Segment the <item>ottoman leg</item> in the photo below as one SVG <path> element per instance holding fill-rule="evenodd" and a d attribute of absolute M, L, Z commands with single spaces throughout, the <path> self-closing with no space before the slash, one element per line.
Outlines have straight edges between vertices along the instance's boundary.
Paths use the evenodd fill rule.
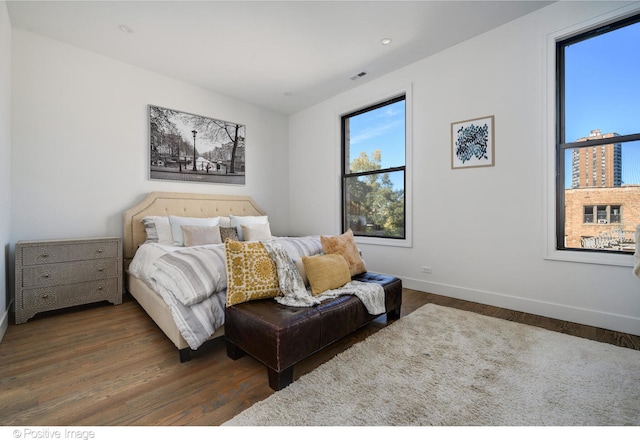
<path fill-rule="evenodd" d="M 400 318 L 401 314 L 401 312 L 400 307 L 397 308 L 388 312 L 387 315 L 387 319 L 390 320 L 396 320 Z"/>
<path fill-rule="evenodd" d="M 278 391 L 284 388 L 293 382 L 293 366 L 292 366 L 280 372 L 278 372 L 268 367 L 268 378 L 270 387 L 276 391 Z"/>

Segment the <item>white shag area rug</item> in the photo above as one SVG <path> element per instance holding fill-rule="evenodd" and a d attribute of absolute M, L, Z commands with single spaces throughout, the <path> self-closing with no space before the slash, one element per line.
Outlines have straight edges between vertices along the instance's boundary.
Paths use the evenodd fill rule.
<path fill-rule="evenodd" d="M 370 336 L 299 379 L 286 388 L 257 403 L 227 422 L 226 426 L 594 426 L 640 426 L 640 351 L 592 341 L 522 324 L 431 304 L 428 304 Z"/>

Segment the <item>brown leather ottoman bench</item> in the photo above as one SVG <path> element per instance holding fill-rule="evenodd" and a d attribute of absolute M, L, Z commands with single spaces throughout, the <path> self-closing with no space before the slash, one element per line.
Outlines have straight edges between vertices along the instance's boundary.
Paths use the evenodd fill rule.
<path fill-rule="evenodd" d="M 293 382 L 293 367 L 298 362 L 365 325 L 380 315 L 370 315 L 363 303 L 356 297 L 349 294 L 335 298 L 326 300 L 317 306 L 309 307 L 293 307 L 281 305 L 272 299 L 257 300 L 234 305 L 226 308 L 225 315 L 225 336 L 228 356 L 234 360 L 248 354 L 265 364 L 268 369 L 269 386 L 278 391 Z M 385 293 L 385 302 L 387 319 L 399 319 L 402 300 L 402 282 L 399 278 L 368 272 L 353 277 L 354 280 L 377 283 L 383 286 Z"/>

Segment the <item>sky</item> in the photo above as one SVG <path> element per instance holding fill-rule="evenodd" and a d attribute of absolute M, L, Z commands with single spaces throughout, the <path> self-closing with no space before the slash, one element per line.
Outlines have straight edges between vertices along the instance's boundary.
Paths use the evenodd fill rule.
<path fill-rule="evenodd" d="M 175 125 L 182 135 L 182 138 L 187 142 L 192 144 L 194 140 L 192 130 L 195 128 L 179 118 L 173 118 L 172 121 Z M 199 154 L 213 150 L 216 146 L 211 140 L 197 133 L 196 136 L 196 149 Z"/>
<path fill-rule="evenodd" d="M 382 168 L 405 166 L 405 101 L 403 100 L 350 118 L 350 156 L 351 160 L 358 157 L 362 151 L 366 152 L 370 159 L 374 150 L 381 149 L 381 164 Z M 401 181 L 397 178 L 401 173 L 391 173 L 390 177 L 396 189 L 402 189 Z"/>
<path fill-rule="evenodd" d="M 602 134 L 613 132 L 622 135 L 640 133 L 640 22 L 632 25 L 579 42 L 567 47 L 565 51 L 565 76 L 566 92 L 565 97 L 566 137 L 565 142 L 573 142 L 582 137 L 588 136 L 591 130 L 600 129 Z M 640 141 L 623 145 L 622 155 L 623 159 L 622 174 L 623 183 L 631 183 L 640 184 Z"/>

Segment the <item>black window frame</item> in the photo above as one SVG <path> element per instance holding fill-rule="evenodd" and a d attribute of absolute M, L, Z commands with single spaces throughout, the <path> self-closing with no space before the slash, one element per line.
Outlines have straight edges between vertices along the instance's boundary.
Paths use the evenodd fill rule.
<path fill-rule="evenodd" d="M 595 146 L 613 144 L 621 144 L 640 140 L 640 133 L 635 133 L 599 139 L 593 139 L 577 142 L 566 142 L 565 133 L 565 103 L 564 66 L 565 62 L 564 55 L 564 48 L 570 45 L 596 37 L 601 34 L 616 30 L 633 24 L 640 23 L 640 14 L 636 14 L 629 17 L 597 27 L 568 38 L 556 41 L 556 249 L 560 250 L 609 254 L 620 254 L 629 255 L 626 251 L 602 250 L 587 248 L 574 248 L 565 246 L 565 151 L 576 148 L 585 148 Z"/>
<path fill-rule="evenodd" d="M 365 234 L 353 232 L 355 237 L 365 237 L 386 240 L 407 240 L 407 196 L 406 192 L 407 186 L 407 155 L 406 150 L 407 146 L 406 129 L 407 107 L 406 109 L 407 95 L 403 93 L 399 95 L 343 115 L 340 117 L 341 157 L 341 225 L 343 233 L 349 229 L 347 202 L 347 179 L 354 178 L 370 175 L 403 171 L 403 188 L 404 192 L 403 201 L 403 234 L 400 236 L 383 236 L 371 234 Z M 350 171 L 349 164 L 347 157 L 348 152 L 346 142 L 346 121 L 350 118 L 396 103 L 404 100 L 405 106 L 405 139 L 404 152 L 405 160 L 403 166 L 384 168 L 377 170 L 354 173 Z"/>

